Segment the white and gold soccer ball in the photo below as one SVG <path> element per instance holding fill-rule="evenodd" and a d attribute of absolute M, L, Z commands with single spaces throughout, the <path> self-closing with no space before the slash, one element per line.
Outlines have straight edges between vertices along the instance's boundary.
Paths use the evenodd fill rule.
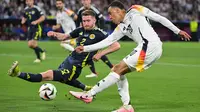
<path fill-rule="evenodd" d="M 47 101 L 55 99 L 56 95 L 57 95 L 57 91 L 56 87 L 52 84 L 48 83 L 46 83 L 42 85 L 39 90 L 39 94 L 40 98 Z"/>

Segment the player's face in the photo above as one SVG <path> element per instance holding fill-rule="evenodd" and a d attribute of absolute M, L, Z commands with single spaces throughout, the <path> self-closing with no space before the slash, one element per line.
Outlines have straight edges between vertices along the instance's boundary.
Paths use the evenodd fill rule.
<path fill-rule="evenodd" d="M 56 4 L 56 8 L 57 6 L 58 10 L 62 10 L 64 6 L 64 3 L 61 1 L 57 1 Z"/>
<path fill-rule="evenodd" d="M 95 17 L 91 16 L 82 16 L 82 24 L 84 29 L 86 30 L 90 30 L 94 28 L 96 23 L 96 21 Z"/>
<path fill-rule="evenodd" d="M 33 6 L 34 2 L 34 0 L 26 0 L 26 5 L 30 6 L 29 7 Z"/>
<path fill-rule="evenodd" d="M 91 3 L 91 0 L 81 0 L 82 3 L 84 7 L 89 8 Z"/>
<path fill-rule="evenodd" d="M 123 17 L 125 16 L 122 16 L 123 14 L 121 9 L 114 7 L 109 7 L 108 10 L 109 15 L 110 19 L 113 23 L 118 24 L 122 21 L 123 21 Z"/>

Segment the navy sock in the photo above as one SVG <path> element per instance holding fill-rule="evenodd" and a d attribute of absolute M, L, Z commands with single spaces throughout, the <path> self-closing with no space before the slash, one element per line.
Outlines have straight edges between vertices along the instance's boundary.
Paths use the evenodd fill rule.
<path fill-rule="evenodd" d="M 105 63 L 111 68 L 113 67 L 113 66 L 109 60 L 107 56 L 106 57 L 105 55 L 101 57 L 101 60 Z"/>
<path fill-rule="evenodd" d="M 26 80 L 30 82 L 41 82 L 42 80 L 42 75 L 40 74 L 24 73 L 20 73 L 20 75 L 18 77 L 22 79 Z"/>
<path fill-rule="evenodd" d="M 33 48 L 37 57 L 37 59 L 40 59 L 40 52 L 38 48 L 38 47 L 34 48 Z"/>
<path fill-rule="evenodd" d="M 92 61 L 91 60 L 88 64 L 90 69 L 92 72 L 93 73 L 97 74 L 96 70 L 95 69 L 94 62 Z"/>
<path fill-rule="evenodd" d="M 85 90 L 85 85 L 80 82 L 81 81 L 75 80 L 70 80 L 72 81 L 67 81 L 66 84 L 67 84 L 74 87 L 79 88 L 83 90 Z"/>
<path fill-rule="evenodd" d="M 43 50 L 38 46 L 34 49 L 36 49 L 41 53 L 45 51 Z"/>

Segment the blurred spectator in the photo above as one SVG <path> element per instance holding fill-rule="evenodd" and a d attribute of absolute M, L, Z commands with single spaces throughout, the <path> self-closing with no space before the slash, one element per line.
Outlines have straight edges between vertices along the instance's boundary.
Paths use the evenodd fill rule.
<path fill-rule="evenodd" d="M 136 4 L 143 5 L 156 12 L 164 16 L 165 16 L 171 20 L 178 21 L 187 21 L 191 20 L 192 15 L 198 13 L 196 14 L 200 13 L 200 0 L 119 0 L 122 1 L 124 3 L 127 8 L 129 8 L 132 4 Z M 22 15 L 22 9 L 24 9 L 25 5 L 24 7 L 25 1 L 23 0 L 0 0 L 0 18 L 20 18 Z M 51 18 L 55 18 L 56 12 L 55 4 L 55 0 L 35 0 L 37 4 L 43 11 L 47 16 Z M 92 0 L 93 5 L 98 8 L 103 15 L 105 15 L 105 18 L 109 18 L 107 16 L 107 6 L 114 0 Z M 77 12 L 78 10 L 81 6 L 80 0 L 66 0 L 65 2 L 65 6 Z M 200 19 L 200 17 L 197 18 Z"/>
<path fill-rule="evenodd" d="M 197 38 L 198 34 L 197 36 L 198 30 L 198 21 L 196 16 L 193 16 L 190 22 L 190 28 L 192 39 L 192 41 L 198 41 L 198 36 Z"/>

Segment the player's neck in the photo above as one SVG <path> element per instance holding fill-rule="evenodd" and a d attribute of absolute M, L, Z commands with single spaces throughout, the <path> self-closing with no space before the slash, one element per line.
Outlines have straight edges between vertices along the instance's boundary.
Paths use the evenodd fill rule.
<path fill-rule="evenodd" d="M 32 8 L 34 5 L 32 5 L 28 6 L 28 7 Z"/>

